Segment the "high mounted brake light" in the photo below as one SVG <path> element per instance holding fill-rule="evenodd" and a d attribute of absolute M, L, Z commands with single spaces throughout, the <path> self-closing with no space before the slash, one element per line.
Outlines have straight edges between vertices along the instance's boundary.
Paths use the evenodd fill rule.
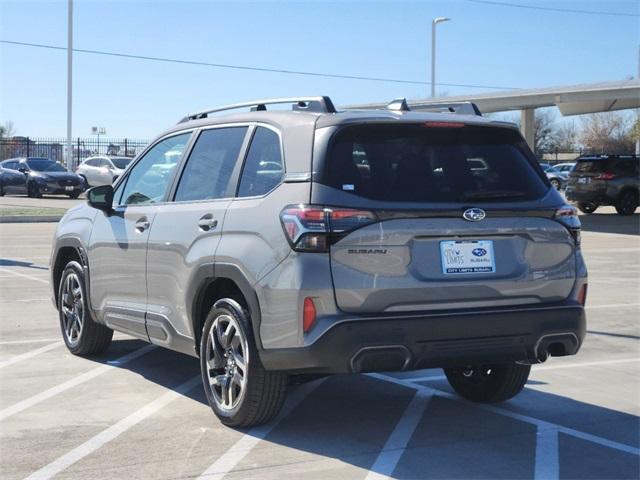
<path fill-rule="evenodd" d="M 461 122 L 456 122 L 434 121 L 429 121 L 424 123 L 425 128 L 426 127 L 433 128 L 461 128 L 465 126 L 465 124 Z"/>
<path fill-rule="evenodd" d="M 554 218 L 563 224 L 569 231 L 576 245 L 580 245 L 581 237 L 580 233 L 581 229 L 581 223 L 578 217 L 578 213 L 576 208 L 570 205 L 564 205 L 555 211 Z"/>
<path fill-rule="evenodd" d="M 376 215 L 372 212 L 365 210 L 307 205 L 288 205 L 280 214 L 281 222 L 288 241 L 293 249 L 297 251 L 314 252 L 326 252 L 330 246 L 349 232 L 360 227 L 377 221 Z"/>

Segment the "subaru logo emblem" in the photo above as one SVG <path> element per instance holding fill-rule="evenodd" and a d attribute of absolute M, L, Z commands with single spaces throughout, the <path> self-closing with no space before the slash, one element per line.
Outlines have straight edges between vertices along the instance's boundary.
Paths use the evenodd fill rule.
<path fill-rule="evenodd" d="M 479 208 L 471 208 L 464 211 L 463 216 L 464 219 L 470 221 L 479 221 L 483 220 L 486 216 L 486 215 L 485 211 Z"/>

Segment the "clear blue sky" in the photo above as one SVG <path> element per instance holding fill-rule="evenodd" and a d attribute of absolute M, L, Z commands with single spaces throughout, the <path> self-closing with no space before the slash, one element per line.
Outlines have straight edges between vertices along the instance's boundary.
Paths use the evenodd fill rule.
<path fill-rule="evenodd" d="M 75 48 L 261 67 L 424 81 L 429 80 L 430 20 L 437 16 L 450 16 L 454 21 L 438 26 L 438 82 L 527 88 L 615 80 L 638 74 L 639 17 L 589 15 L 505 7 L 461 0 L 435 1 L 246 2 L 180 1 L 101 1 L 75 0 Z M 214 105 L 263 97 L 326 94 L 338 104 L 386 100 L 397 96 L 428 97 L 429 86 L 354 80 L 321 78 L 134 60 L 77 53 L 74 58 L 74 136 L 89 136 L 91 125 L 105 126 L 109 137 L 150 138 L 176 122 L 184 113 Z M 33 136 L 64 136 L 66 131 L 66 55 L 64 51 L 0 44 L 0 122 L 12 121 L 18 134 Z M 50 1 L 0 0 L 0 39 L 66 46 L 66 0 Z M 498 0 L 507 3 L 559 8 L 639 14 L 638 0 Z M 438 90 L 452 95 L 478 92 L 484 89 L 441 86 Z"/>

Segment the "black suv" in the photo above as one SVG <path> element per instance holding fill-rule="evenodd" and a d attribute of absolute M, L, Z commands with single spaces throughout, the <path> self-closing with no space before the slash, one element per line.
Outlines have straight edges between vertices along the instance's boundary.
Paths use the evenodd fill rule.
<path fill-rule="evenodd" d="M 634 155 L 598 155 L 596 156 L 582 156 L 577 159 L 577 164 L 570 174 L 566 194 L 567 199 L 577 203 L 578 208 L 585 213 L 593 213 L 600 205 L 613 205 L 620 215 L 629 215 L 634 213 L 639 204 L 640 178 L 640 169 L 639 158 Z"/>

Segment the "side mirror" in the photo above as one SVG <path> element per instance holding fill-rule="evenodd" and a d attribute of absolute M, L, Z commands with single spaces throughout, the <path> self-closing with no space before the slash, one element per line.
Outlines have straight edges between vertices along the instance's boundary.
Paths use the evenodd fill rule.
<path fill-rule="evenodd" d="M 104 185 L 98 186 L 92 188 L 87 191 L 87 197 L 89 205 L 93 207 L 108 213 L 112 211 L 113 195 L 114 193 L 112 185 Z"/>

